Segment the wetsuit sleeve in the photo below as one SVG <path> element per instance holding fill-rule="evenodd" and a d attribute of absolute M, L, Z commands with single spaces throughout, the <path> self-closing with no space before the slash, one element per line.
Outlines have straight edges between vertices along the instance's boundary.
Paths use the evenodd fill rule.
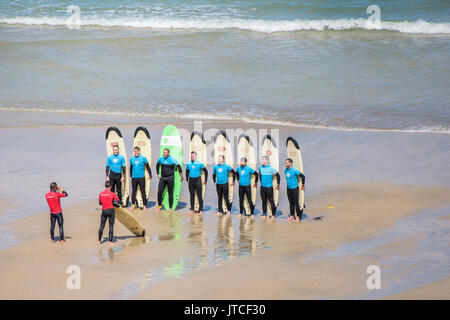
<path fill-rule="evenodd" d="M 240 178 L 239 171 L 236 170 L 235 173 L 236 171 L 236 176 L 238 183 L 240 180 Z"/>
<path fill-rule="evenodd" d="M 133 164 L 132 166 L 130 161 L 130 177 L 132 177 L 133 168 Z"/>
<path fill-rule="evenodd" d="M 126 172 L 126 168 L 124 165 L 122 168 L 122 175 L 125 176 Z"/>
<path fill-rule="evenodd" d="M 149 175 L 151 179 L 152 175 L 151 169 L 149 165 L 148 160 L 145 164 L 145 166 L 149 174 Z"/>
<path fill-rule="evenodd" d="M 110 166 L 106 166 L 106 175 L 108 178 L 110 171 Z"/>
<path fill-rule="evenodd" d="M 301 173 L 300 172 L 300 177 L 302 181 L 302 184 L 304 187 L 305 183 L 305 176 Z"/>
<path fill-rule="evenodd" d="M 204 166 L 202 170 L 205 172 L 205 184 L 207 182 L 208 176 L 208 171 L 206 167 Z"/>
<path fill-rule="evenodd" d="M 69 194 L 65 191 L 62 191 L 60 194 L 58 191 L 57 195 L 59 198 L 62 197 L 67 197 L 68 195 Z"/>
<path fill-rule="evenodd" d="M 100 200 L 100 193 L 99 196 L 98 201 L 99 205 L 103 205 L 102 204 Z"/>
<path fill-rule="evenodd" d="M 177 167 L 180 174 L 181 176 L 182 172 L 182 169 L 180 165 L 178 164 L 175 166 Z"/>
<path fill-rule="evenodd" d="M 259 176 L 257 171 L 254 171 L 255 179 L 255 183 L 258 183 L 258 178 Z"/>
<path fill-rule="evenodd" d="M 158 175 L 159 173 L 159 169 L 161 165 L 159 161 L 159 159 L 156 164 L 156 171 Z"/>
<path fill-rule="evenodd" d="M 277 171 L 275 175 L 276 177 L 278 186 L 280 186 L 280 175 Z"/>
<path fill-rule="evenodd" d="M 189 172 L 190 172 L 187 166 L 186 167 L 186 180 L 188 183 L 189 179 Z"/>
<path fill-rule="evenodd" d="M 212 173 L 213 181 L 215 184 L 216 182 L 216 167 L 214 167 L 213 170 L 213 175 Z"/>
<path fill-rule="evenodd" d="M 235 182 L 236 178 L 236 171 L 233 169 L 231 169 L 230 172 L 232 173 L 233 177 L 233 184 Z"/>

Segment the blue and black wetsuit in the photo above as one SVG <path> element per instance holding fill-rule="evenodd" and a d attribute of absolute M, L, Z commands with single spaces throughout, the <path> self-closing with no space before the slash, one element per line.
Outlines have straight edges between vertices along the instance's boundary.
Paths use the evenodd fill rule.
<path fill-rule="evenodd" d="M 181 176 L 182 173 L 182 169 L 177 160 L 169 155 L 166 159 L 164 156 L 159 158 L 156 164 L 156 170 L 160 177 L 158 189 L 158 204 L 160 208 L 162 205 L 162 197 L 164 190 L 166 186 L 168 187 L 169 201 L 169 207 L 171 208 L 173 204 L 173 197 L 174 177 L 174 173 L 177 169 Z"/>
<path fill-rule="evenodd" d="M 239 214 L 245 214 L 244 209 L 244 194 L 247 198 L 248 202 L 250 206 L 251 216 L 254 212 L 255 205 L 252 200 L 251 193 L 252 193 L 251 178 L 252 175 L 255 175 L 255 180 L 257 184 L 258 180 L 258 173 L 253 169 L 247 165 L 237 167 L 236 173 L 237 179 L 239 183 L 239 201 L 240 209 Z"/>
<path fill-rule="evenodd" d="M 284 170 L 286 178 L 287 184 L 287 194 L 290 206 L 290 215 L 294 218 L 294 212 L 298 213 L 296 214 L 300 221 L 303 213 L 303 210 L 300 210 L 299 199 L 299 191 L 298 177 L 300 177 L 302 181 L 302 185 L 305 186 L 305 176 L 299 171 L 293 167 L 289 169 L 285 168 Z"/>
<path fill-rule="evenodd" d="M 267 202 L 268 200 L 271 206 L 272 215 L 275 216 L 276 212 L 276 208 L 273 197 L 273 177 L 275 174 L 277 181 L 279 187 L 280 183 L 280 176 L 276 169 L 269 164 L 265 166 L 260 166 L 258 170 L 259 172 L 261 184 L 260 190 L 260 194 L 262 201 L 263 216 L 267 214 Z"/>
<path fill-rule="evenodd" d="M 106 167 L 106 175 L 109 179 L 111 184 L 111 192 L 117 192 L 119 199 L 119 203 L 122 204 L 122 184 L 121 180 L 122 176 L 125 176 L 126 164 L 125 159 L 120 153 L 116 155 L 112 154 L 107 158 Z"/>
<path fill-rule="evenodd" d="M 186 181 L 188 181 L 189 190 L 190 194 L 190 198 L 191 210 L 194 211 L 195 199 L 195 195 L 196 193 L 199 200 L 199 211 L 203 211 L 202 183 L 201 178 L 201 172 L 203 171 L 205 174 L 205 182 L 207 182 L 208 171 L 204 164 L 197 160 L 195 161 L 191 161 L 186 164 Z"/>
<path fill-rule="evenodd" d="M 145 169 L 147 170 L 151 179 L 152 176 L 151 169 L 148 162 L 147 158 L 141 155 L 137 156 L 139 157 L 133 156 L 130 160 L 130 175 L 132 179 L 132 204 L 137 205 L 136 193 L 138 187 L 140 188 L 144 209 L 146 206 L 148 200 L 146 196 L 145 187 L 146 182 L 145 179 Z"/>
<path fill-rule="evenodd" d="M 222 198 L 224 198 L 227 206 L 226 211 L 229 212 L 231 211 L 232 204 L 229 200 L 229 193 L 228 176 L 231 171 L 233 178 L 233 184 L 236 178 L 234 169 L 226 163 L 221 164 L 223 165 L 218 164 L 214 166 L 213 171 L 213 180 L 216 185 L 216 189 L 218 196 L 218 212 L 225 213 L 222 206 Z"/>

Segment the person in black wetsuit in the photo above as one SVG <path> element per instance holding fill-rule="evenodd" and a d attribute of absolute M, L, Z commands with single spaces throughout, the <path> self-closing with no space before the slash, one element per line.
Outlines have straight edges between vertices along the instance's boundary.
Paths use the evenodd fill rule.
<path fill-rule="evenodd" d="M 247 165 L 247 159 L 244 157 L 240 159 L 240 166 L 237 168 L 236 173 L 237 179 L 239 183 L 239 201 L 240 207 L 239 218 L 241 218 L 243 213 L 245 215 L 244 204 L 244 195 L 246 196 L 249 204 L 251 213 L 250 214 L 251 218 L 254 219 L 254 213 L 255 205 L 252 200 L 251 193 L 252 195 L 251 185 L 251 181 L 252 175 L 255 175 L 255 184 L 254 188 L 258 187 L 257 186 L 258 178 L 258 173 L 253 169 Z"/>
<path fill-rule="evenodd" d="M 218 155 L 218 164 L 215 165 L 213 169 L 213 180 L 216 187 L 218 198 L 218 210 L 217 215 L 220 216 L 226 212 L 229 219 L 232 205 L 229 199 L 229 173 L 231 173 L 233 178 L 231 185 L 233 186 L 235 181 L 236 176 L 234 169 L 225 162 L 225 155 Z M 223 209 L 222 203 L 222 199 L 225 199 L 226 204 L 227 208 Z"/>
<path fill-rule="evenodd" d="M 122 183 L 124 182 L 124 178 L 126 173 L 126 161 L 124 157 L 119 152 L 119 146 L 114 144 L 113 149 L 113 153 L 107 158 L 106 169 L 106 180 L 111 182 L 111 191 L 113 192 L 117 191 L 117 194 L 119 198 L 119 204 L 126 206 L 128 205 L 122 203 Z"/>
<path fill-rule="evenodd" d="M 156 171 L 159 179 L 158 192 L 158 211 L 161 211 L 162 203 L 162 197 L 164 190 L 166 186 L 168 187 L 169 203 L 169 212 L 172 212 L 173 198 L 174 176 L 175 169 L 176 171 L 177 169 L 180 175 L 181 181 L 183 181 L 182 169 L 177 160 L 169 155 L 170 152 L 167 148 L 163 150 L 163 156 L 159 158 L 156 164 Z"/>
<path fill-rule="evenodd" d="M 195 196 L 196 193 L 199 201 L 199 215 L 201 216 L 203 213 L 203 205 L 202 188 L 204 183 L 205 187 L 207 182 L 208 171 L 204 164 L 197 160 L 197 153 L 194 151 L 192 151 L 190 156 L 192 160 L 186 164 L 186 180 L 188 183 L 190 195 L 190 205 L 191 203 L 190 213 L 194 214 Z M 203 184 L 201 178 L 202 170 L 205 174 L 205 180 Z"/>
<path fill-rule="evenodd" d="M 149 175 L 148 180 L 152 179 L 152 174 L 147 158 L 140 154 L 140 147 L 136 146 L 134 149 L 134 156 L 130 160 L 130 176 L 132 180 L 132 210 L 134 210 L 138 205 L 136 197 L 137 190 L 138 186 L 139 186 L 143 203 L 143 209 L 145 212 L 148 199 L 147 198 L 146 192 L 145 169 L 147 170 Z M 150 183 L 150 181 L 147 182 Z"/>

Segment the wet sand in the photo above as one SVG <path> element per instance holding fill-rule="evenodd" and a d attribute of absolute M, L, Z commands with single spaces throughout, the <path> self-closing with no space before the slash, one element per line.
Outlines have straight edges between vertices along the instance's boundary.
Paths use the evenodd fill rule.
<path fill-rule="evenodd" d="M 332 250 L 345 243 L 358 239 L 371 238 L 403 217 L 418 213 L 425 208 L 449 205 L 449 187 L 419 187 L 385 184 L 352 184 L 330 189 L 311 198 L 308 216 L 300 225 L 288 223 L 282 216 L 274 223 L 257 220 L 253 223 L 242 223 L 235 214 L 228 220 L 209 213 L 202 219 L 190 216 L 185 208 L 171 215 L 157 212 L 154 207 L 146 212 L 136 212 L 148 231 L 145 238 L 136 238 L 117 221 L 115 231 L 117 243 L 111 251 L 107 243 L 98 246 L 96 241 L 100 213 L 94 200 L 64 208 L 66 244 L 49 244 L 49 213 L 45 212 L 15 221 L 6 226 L 21 235 L 20 242 L 0 252 L 0 272 L 2 279 L 0 299 L 115 299 L 119 298 L 160 299 L 170 298 L 179 299 L 277 299 L 354 298 L 368 291 L 365 285 L 367 276 L 365 270 L 368 265 L 378 263 L 377 258 L 345 259 L 334 258 L 314 259 L 317 254 Z M 68 275 L 65 269 L 70 265 L 78 265 L 81 269 L 81 290 L 68 290 L 65 285 Z M 312 220 L 316 216 L 324 216 L 324 221 Z M 326 208 L 329 203 L 335 204 L 333 209 Z"/>
<path fill-rule="evenodd" d="M 327 130 L 314 130 L 220 121 L 203 123 L 203 130 L 232 128 L 279 130 L 280 160 L 286 156 L 283 142 L 290 134 L 298 139 L 304 153 L 307 195 L 304 221 L 300 225 L 287 223 L 288 203 L 283 189 L 280 196 L 280 216 L 275 224 L 262 221 L 238 220 L 235 209 L 230 220 L 216 217 L 216 196 L 212 184 L 208 185 L 205 202 L 205 216 L 201 219 L 189 216 L 187 204 L 188 191 L 185 183 L 182 191 L 181 208 L 172 215 L 156 212 L 155 205 L 157 179 L 153 179 L 149 211 L 135 213 L 147 229 L 146 238 L 136 238 L 117 221 L 115 225 L 116 246 L 111 250 L 106 242 L 99 246 L 96 241 L 100 218 L 96 197 L 104 181 L 104 132 L 107 125 L 13 127 L 0 129 L 2 150 L 12 154 L 26 150 L 28 157 L 39 159 L 35 162 L 0 163 L 4 180 L 10 183 L 0 186 L 0 197 L 9 204 L 0 209 L 0 229 L 8 241 L 1 238 L 0 255 L 0 299 L 147 299 L 164 298 L 187 299 L 321 299 L 364 298 L 371 294 L 366 286 L 366 267 L 373 264 L 409 271 L 423 267 L 409 264 L 398 266 L 387 263 L 383 257 L 404 254 L 417 255 L 424 236 L 434 230 L 394 240 L 379 246 L 373 252 L 333 256 L 328 255 L 349 244 L 375 239 L 407 217 L 419 217 L 431 209 L 446 210 L 450 205 L 448 178 L 449 155 L 447 135 L 371 132 L 343 132 Z M 49 215 L 43 196 L 48 187 L 48 181 L 57 180 L 69 193 L 69 197 L 63 200 L 65 234 L 68 238 L 66 245 L 49 243 Z M 81 290 L 68 290 L 66 268 L 77 264 L 81 269 Z M 424 292 L 417 289 L 417 296 L 450 298 L 439 281 Z M 153 155 L 158 154 L 161 130 L 165 123 L 149 125 Z M 127 147 L 131 145 L 135 124 L 120 125 Z M 177 127 L 193 131 L 193 122 L 176 122 Z M 395 276 L 383 277 L 383 288 L 394 282 Z M 448 267 L 448 250 L 444 249 L 441 259 Z M 261 200 L 257 197 L 257 213 L 261 213 Z M 321 215 L 324 221 L 314 221 Z M 396 296 L 386 290 L 386 296 Z M 283 173 L 281 183 L 285 186 Z"/>

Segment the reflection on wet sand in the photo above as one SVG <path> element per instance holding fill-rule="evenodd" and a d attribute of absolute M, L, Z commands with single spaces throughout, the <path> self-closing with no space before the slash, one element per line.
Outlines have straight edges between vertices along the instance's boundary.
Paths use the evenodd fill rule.
<path fill-rule="evenodd" d="M 177 240 L 177 234 L 182 238 L 183 243 L 187 245 L 187 253 L 183 253 L 182 257 L 175 258 L 173 263 L 150 270 L 145 273 L 138 279 L 127 286 L 117 298 L 129 298 L 141 290 L 145 289 L 153 283 L 169 278 L 180 278 L 186 273 L 190 271 L 195 271 L 208 266 L 221 266 L 225 262 L 241 256 L 252 256 L 261 248 L 271 248 L 265 245 L 265 242 L 257 241 L 258 234 L 255 230 L 256 225 L 254 221 L 247 217 L 242 218 L 239 222 L 230 217 L 224 216 L 219 217 L 218 220 L 213 217 L 206 218 L 195 215 L 190 217 L 186 224 L 174 223 L 173 226 L 179 228 L 179 233 L 170 233 L 164 235 L 152 236 L 152 242 Z M 213 230 L 214 223 L 217 227 L 217 233 L 213 237 L 208 237 L 208 230 Z M 181 232 L 181 228 L 186 228 L 185 232 Z"/>

